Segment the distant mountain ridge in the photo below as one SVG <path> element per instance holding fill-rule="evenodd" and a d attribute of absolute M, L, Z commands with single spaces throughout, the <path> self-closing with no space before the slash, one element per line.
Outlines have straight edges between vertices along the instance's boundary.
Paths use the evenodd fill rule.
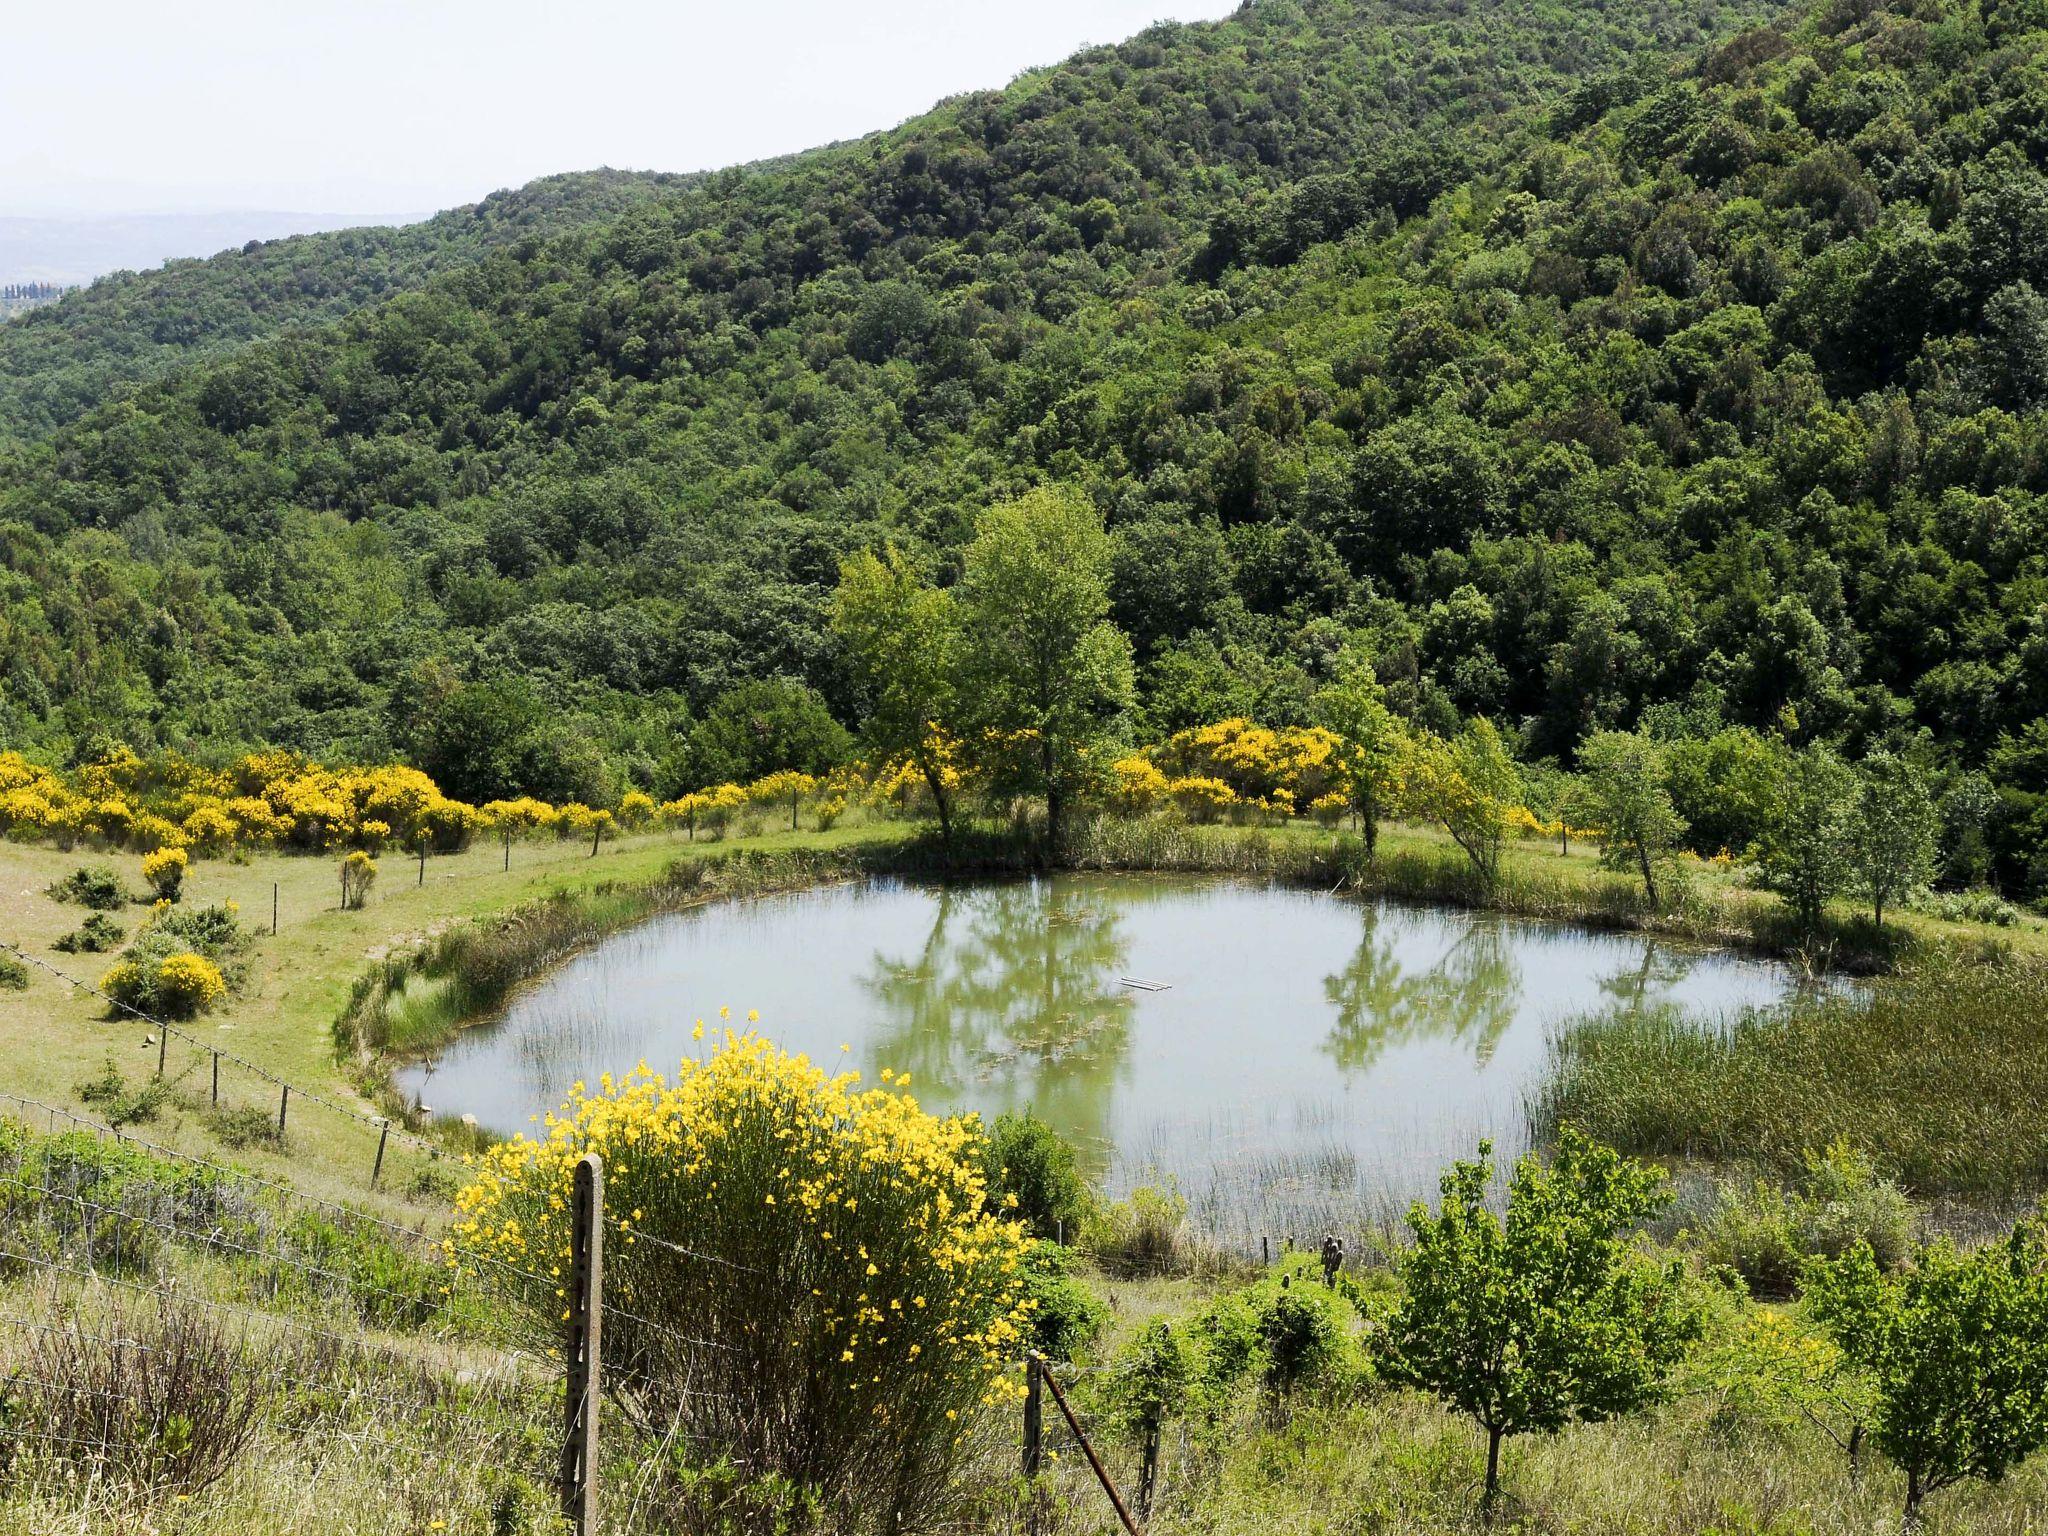
<path fill-rule="evenodd" d="M 323 325 L 503 246 L 608 219 L 639 202 L 690 183 L 693 177 L 602 170 L 550 177 L 405 225 L 363 225 L 264 240 L 235 216 L 214 230 L 226 247 L 210 257 L 182 259 L 106 276 L 0 328 L 0 445 L 44 437 L 120 390 L 245 342 L 299 327 Z M 4 256 L 7 225 L 38 222 L 0 220 L 0 256 Z M 35 274 L 0 271 L 0 280 L 23 281 Z"/>
<path fill-rule="evenodd" d="M 240 209 L 207 211 L 61 216 L 0 215 L 0 284 L 48 282 L 71 288 L 120 271 L 148 271 L 172 260 L 205 258 L 248 243 L 364 226 L 397 226 L 419 222 L 431 215 L 419 212 L 359 214 Z"/>

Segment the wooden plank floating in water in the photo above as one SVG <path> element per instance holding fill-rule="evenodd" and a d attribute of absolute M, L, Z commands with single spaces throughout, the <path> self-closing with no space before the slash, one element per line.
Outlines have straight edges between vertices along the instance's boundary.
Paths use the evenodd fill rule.
<path fill-rule="evenodd" d="M 1130 977 L 1120 977 L 1120 983 L 1127 988 L 1149 992 L 1159 992 L 1171 989 L 1171 984 Z"/>

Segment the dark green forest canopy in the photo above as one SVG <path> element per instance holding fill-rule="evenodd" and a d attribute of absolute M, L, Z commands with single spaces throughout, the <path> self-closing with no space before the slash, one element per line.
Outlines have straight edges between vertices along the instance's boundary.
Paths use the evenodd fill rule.
<path fill-rule="evenodd" d="M 1118 541 L 1117 616 L 1139 644 L 1142 733 L 1236 712 L 1296 721 L 1343 636 L 1367 630 L 1403 708 L 1432 723 L 1479 711 L 1525 728 L 1527 750 L 1567 758 L 1586 730 L 1654 717 L 1670 730 L 1745 722 L 1865 747 L 1890 741 L 1993 774 L 2020 821 L 2048 814 L 2048 455 L 2048 5 L 2039 0 L 1835 0 L 1776 21 L 1770 6 L 1256 3 L 1217 26 L 1162 27 L 863 141 L 669 188 L 610 219 L 471 256 L 324 331 L 289 331 L 111 400 L 0 467 L 0 743 L 57 752 L 91 730 L 199 748 L 262 740 L 364 759 L 412 750 L 420 718 L 462 681 L 502 681 L 582 728 L 628 774 L 652 774 L 686 719 L 747 678 L 803 677 L 855 715 L 825 634 L 824 601 L 845 552 L 893 538 L 947 570 L 981 507 L 1045 479 L 1077 485 L 1101 507 Z"/>

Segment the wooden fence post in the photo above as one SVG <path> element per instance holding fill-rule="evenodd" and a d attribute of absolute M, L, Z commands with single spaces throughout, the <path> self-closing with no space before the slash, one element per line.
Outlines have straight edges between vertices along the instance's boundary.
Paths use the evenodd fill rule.
<path fill-rule="evenodd" d="M 597 1440 L 601 1366 L 603 1172 L 601 1157 L 590 1152 L 575 1167 L 572 1203 L 571 1268 L 565 1337 L 566 1377 L 564 1438 L 561 1457 L 560 1486 L 563 1513 L 576 1536 L 598 1536 Z"/>
<path fill-rule="evenodd" d="M 1025 1363 L 1026 1389 L 1023 1423 L 1022 1474 L 1026 1482 L 1026 1536 L 1038 1536 L 1041 1524 L 1039 1479 L 1042 1461 L 1042 1394 L 1039 1365 L 1035 1356 L 1027 1356 Z"/>
<path fill-rule="evenodd" d="M 385 1154 L 391 1124 L 386 1120 L 381 1129 L 373 1169 L 371 1184 L 373 1190 L 377 1189 Z"/>
<path fill-rule="evenodd" d="M 159 1055 L 156 1075 L 159 1082 L 165 1077 L 169 1030 L 159 1024 L 158 1031 Z"/>
<path fill-rule="evenodd" d="M 219 1097 L 220 1056 L 218 1050 L 214 1050 L 212 1054 L 211 1089 L 211 1101 L 214 1106 L 218 1107 Z"/>
<path fill-rule="evenodd" d="M 286 1123 L 286 1116 L 289 1094 L 289 1085 L 282 1085 L 278 1118 L 278 1132 L 281 1138 L 284 1134 Z"/>

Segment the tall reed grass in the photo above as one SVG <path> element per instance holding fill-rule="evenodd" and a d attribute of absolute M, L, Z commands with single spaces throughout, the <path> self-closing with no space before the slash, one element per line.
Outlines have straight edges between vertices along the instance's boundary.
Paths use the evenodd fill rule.
<path fill-rule="evenodd" d="M 1620 1012 L 1589 1019 L 1557 1033 L 1549 1075 L 1528 1106 L 1534 1131 L 1543 1137 L 1567 1121 L 1630 1153 L 1745 1162 L 1792 1177 L 1838 1139 L 1866 1153 L 1879 1171 L 1917 1194 L 2018 1195 L 2048 1184 L 2048 967 L 2014 962 L 1978 963 L 1950 956 L 1852 991 L 1805 996 L 1779 1008 L 1744 1014 L 1721 1031 L 1703 1030 L 1670 1011 Z"/>

